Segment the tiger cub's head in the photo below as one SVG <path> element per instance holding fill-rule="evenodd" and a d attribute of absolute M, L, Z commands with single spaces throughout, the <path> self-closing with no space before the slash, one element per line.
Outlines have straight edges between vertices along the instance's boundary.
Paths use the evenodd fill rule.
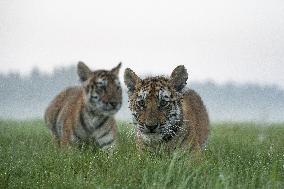
<path fill-rule="evenodd" d="M 121 62 L 117 66 L 110 70 L 101 70 L 91 71 L 83 62 L 79 62 L 77 66 L 77 72 L 81 82 L 84 89 L 84 99 L 86 104 L 91 110 L 99 112 L 106 115 L 112 115 L 116 113 L 120 109 L 122 102 L 122 89 L 118 77 L 119 71 L 121 67 Z"/>
<path fill-rule="evenodd" d="M 188 77 L 187 70 L 182 65 L 175 68 L 169 78 L 164 76 L 150 77 L 143 79 L 139 78 L 131 69 L 127 68 L 124 74 L 124 80 L 128 90 L 130 109 L 132 112 L 134 124 L 136 124 L 138 131 L 149 139 L 158 140 L 166 140 L 170 137 L 174 136 L 178 130 L 183 118 L 182 115 L 182 109 L 181 105 L 182 91 L 186 84 Z"/>

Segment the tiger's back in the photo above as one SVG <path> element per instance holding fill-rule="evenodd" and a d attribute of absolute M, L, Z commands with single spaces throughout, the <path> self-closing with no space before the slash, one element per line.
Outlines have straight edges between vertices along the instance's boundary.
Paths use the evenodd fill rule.
<path fill-rule="evenodd" d="M 82 91 L 78 88 L 80 87 L 71 87 L 73 88 L 68 88 L 58 94 L 52 101 L 47 108 L 44 115 L 45 121 L 48 128 L 52 130 L 53 134 L 55 134 L 57 135 L 55 131 L 54 131 L 59 114 L 62 110 L 64 106 L 69 105 L 70 107 L 73 103 L 74 99 L 79 99 Z"/>
<path fill-rule="evenodd" d="M 78 122 L 78 113 L 82 111 L 83 101 L 83 93 L 82 88 L 78 87 L 70 87 L 59 93 L 50 104 L 46 110 L 45 115 L 45 120 L 47 127 L 52 130 L 51 131 L 55 139 L 60 140 L 63 136 L 63 130 L 68 131 L 66 130 L 71 130 L 67 132 L 73 132 L 73 129 L 79 125 L 77 122 Z M 65 138 L 65 140 L 70 140 L 70 138 Z M 65 143 L 68 141 L 64 141 Z"/>

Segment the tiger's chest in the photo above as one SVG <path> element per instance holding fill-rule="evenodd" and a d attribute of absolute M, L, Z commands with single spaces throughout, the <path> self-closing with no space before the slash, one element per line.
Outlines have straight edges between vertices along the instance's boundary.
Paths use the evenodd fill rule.
<path fill-rule="evenodd" d="M 96 116 L 91 116 L 88 114 L 81 114 L 79 118 L 78 125 L 75 130 L 75 134 L 78 138 L 85 139 L 92 139 L 92 138 L 96 139 L 102 130 L 104 130 L 105 125 L 106 121 L 107 123 L 108 117 Z"/>

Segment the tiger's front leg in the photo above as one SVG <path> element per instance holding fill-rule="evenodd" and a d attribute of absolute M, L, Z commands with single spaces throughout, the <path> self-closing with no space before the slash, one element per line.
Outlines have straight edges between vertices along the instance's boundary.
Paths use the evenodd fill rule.
<path fill-rule="evenodd" d="M 114 152 L 117 148 L 117 137 L 118 133 L 117 132 L 116 125 L 113 124 L 109 125 L 110 122 L 107 122 L 104 128 L 103 128 L 95 134 L 94 134 L 96 145 L 100 148 L 105 152 L 110 155 L 114 153 Z"/>

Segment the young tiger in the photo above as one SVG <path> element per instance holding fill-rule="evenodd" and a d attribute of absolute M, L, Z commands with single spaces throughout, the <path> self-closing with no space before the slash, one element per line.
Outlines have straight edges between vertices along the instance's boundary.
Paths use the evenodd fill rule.
<path fill-rule="evenodd" d="M 81 86 L 67 88 L 67 89 L 58 94 L 48 107 L 45 113 L 45 121 L 48 128 L 50 129 L 55 140 L 60 145 L 65 145 L 71 143 L 75 143 L 82 144 L 87 143 L 107 150 L 114 146 L 117 138 L 117 126 L 113 115 L 120 109 L 122 102 L 122 91 L 118 76 L 121 65 L 121 63 L 110 71 L 104 70 L 99 70 L 92 72 L 83 62 L 79 62 L 77 66 L 77 72 L 81 82 Z"/>
<path fill-rule="evenodd" d="M 157 151 L 162 147 L 168 151 L 171 151 L 175 149 L 186 149 L 199 150 L 204 146 L 208 136 L 209 122 L 207 111 L 199 95 L 194 91 L 189 89 L 185 89 L 186 83 L 188 76 L 187 70 L 182 65 L 175 68 L 169 78 L 164 76 L 150 77 L 141 80 L 131 69 L 127 68 L 124 74 L 124 80 L 128 90 L 129 102 L 133 117 L 133 121 L 136 126 L 136 142 L 139 149 L 147 149 L 151 151 Z"/>

